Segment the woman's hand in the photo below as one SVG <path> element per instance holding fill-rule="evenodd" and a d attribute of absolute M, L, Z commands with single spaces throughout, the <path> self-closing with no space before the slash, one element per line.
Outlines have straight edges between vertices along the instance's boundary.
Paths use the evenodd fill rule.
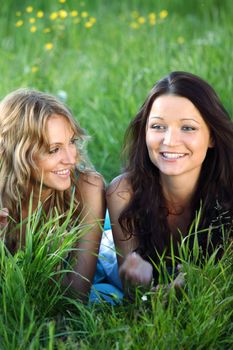
<path fill-rule="evenodd" d="M 140 255 L 134 252 L 127 255 L 119 270 L 119 273 L 124 285 L 139 286 L 150 286 L 153 278 L 153 268 L 151 264 L 143 259 L 142 259 Z"/>
<path fill-rule="evenodd" d="M 0 229 L 2 229 L 7 225 L 8 221 L 9 212 L 7 208 L 4 208 L 0 209 Z"/>
<path fill-rule="evenodd" d="M 178 274 L 174 280 L 167 285 L 163 284 L 159 284 L 151 289 L 152 292 L 157 292 L 162 291 L 163 295 L 163 303 L 166 305 L 168 301 L 168 296 L 171 289 L 174 288 L 175 292 L 177 297 L 180 297 L 182 294 L 182 290 L 184 289 L 185 285 L 185 278 L 186 274 L 187 273 L 183 272 L 183 266 L 180 264 L 178 264 L 177 267 Z"/>

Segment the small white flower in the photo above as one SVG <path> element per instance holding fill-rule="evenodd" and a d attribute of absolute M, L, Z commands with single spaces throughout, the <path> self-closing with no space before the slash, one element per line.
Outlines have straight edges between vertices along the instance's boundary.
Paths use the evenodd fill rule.
<path fill-rule="evenodd" d="M 27 65 L 26 67 L 25 65 L 23 70 L 25 74 L 29 73 L 30 71 L 30 67 Z"/>
<path fill-rule="evenodd" d="M 66 102 L 67 100 L 67 96 L 68 98 L 67 92 L 63 90 L 59 90 L 57 93 L 57 97 L 63 102 Z"/>
<path fill-rule="evenodd" d="M 142 301 L 147 301 L 148 299 L 146 295 L 144 295 L 141 297 Z"/>

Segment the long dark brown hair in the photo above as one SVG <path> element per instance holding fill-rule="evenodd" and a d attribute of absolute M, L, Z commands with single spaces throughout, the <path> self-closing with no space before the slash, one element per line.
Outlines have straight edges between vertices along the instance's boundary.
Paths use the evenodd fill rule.
<path fill-rule="evenodd" d="M 151 161 L 149 157 L 145 137 L 145 133 L 147 121 L 153 102 L 161 95 L 169 94 L 184 97 L 191 101 L 201 114 L 209 129 L 214 142 L 214 147 L 208 149 L 206 157 L 203 163 L 197 187 L 191 202 L 192 219 L 191 223 L 200 207 L 200 202 L 202 207 L 199 229 L 207 228 L 212 225 L 218 216 L 221 225 L 222 213 L 226 214 L 228 224 L 232 225 L 233 197 L 233 123 L 213 88 L 204 80 L 190 73 L 176 71 L 158 81 L 153 87 L 138 113 L 131 122 L 126 132 L 124 145 L 125 169 L 133 191 L 131 201 L 121 214 L 119 219 L 120 225 L 128 238 L 133 235 L 137 236 L 139 242 L 137 251 L 144 257 L 155 256 L 155 250 L 161 255 L 168 246 L 171 238 L 167 222 L 168 210 L 166 206 L 159 179 L 160 175 L 158 169 Z M 213 239 L 218 242 L 219 236 Z"/>

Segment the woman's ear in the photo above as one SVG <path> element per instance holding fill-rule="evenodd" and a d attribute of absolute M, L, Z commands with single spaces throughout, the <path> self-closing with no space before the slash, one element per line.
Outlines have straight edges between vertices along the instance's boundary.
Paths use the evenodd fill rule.
<path fill-rule="evenodd" d="M 210 148 L 214 148 L 215 146 L 215 142 L 213 136 L 210 135 L 209 143 L 208 147 Z"/>

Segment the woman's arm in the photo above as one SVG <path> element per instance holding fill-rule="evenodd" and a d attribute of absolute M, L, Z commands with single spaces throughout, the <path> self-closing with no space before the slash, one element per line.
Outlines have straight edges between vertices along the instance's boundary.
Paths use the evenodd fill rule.
<path fill-rule="evenodd" d="M 107 191 L 107 204 L 109 211 L 112 226 L 112 230 L 115 244 L 117 249 L 118 255 L 119 273 L 124 286 L 128 284 L 135 285 L 150 285 L 153 275 L 153 269 L 151 264 L 141 258 L 140 255 L 134 252 L 138 244 L 136 237 L 134 236 L 127 238 L 123 232 L 119 223 L 119 219 L 120 215 L 130 202 L 132 195 L 132 190 L 125 174 L 123 174 L 112 181 Z"/>
<path fill-rule="evenodd" d="M 101 238 L 102 236 L 102 227 L 106 210 L 105 199 L 105 185 L 102 176 L 94 172 L 87 174 L 79 174 L 77 186 L 82 199 L 83 207 L 80 216 L 80 220 L 83 225 L 87 224 L 91 227 L 87 234 L 84 235 L 79 241 L 77 245 L 77 251 L 74 251 L 73 255 L 76 259 L 76 262 L 73 268 L 74 273 L 70 272 L 66 277 L 64 283 L 71 286 L 73 292 L 77 292 L 80 299 L 86 301 L 88 296 L 95 272 Z"/>

